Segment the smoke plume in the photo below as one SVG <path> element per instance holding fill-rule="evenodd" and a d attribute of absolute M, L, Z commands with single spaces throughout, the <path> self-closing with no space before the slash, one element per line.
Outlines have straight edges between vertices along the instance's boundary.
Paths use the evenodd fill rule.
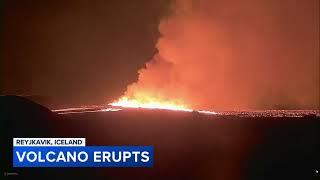
<path fill-rule="evenodd" d="M 170 14 L 161 20 L 159 27 L 161 35 L 156 45 L 158 51 L 151 60 L 146 63 L 145 67 L 139 70 L 138 81 L 128 86 L 125 96 L 131 99 L 136 99 L 148 97 L 150 101 L 155 100 L 172 100 L 178 103 L 186 104 L 197 109 L 221 109 L 225 110 L 244 109 L 283 109 L 308 108 L 319 109 L 319 1 L 315 0 L 246 0 L 242 1 L 232 0 L 179 0 L 172 3 Z"/>

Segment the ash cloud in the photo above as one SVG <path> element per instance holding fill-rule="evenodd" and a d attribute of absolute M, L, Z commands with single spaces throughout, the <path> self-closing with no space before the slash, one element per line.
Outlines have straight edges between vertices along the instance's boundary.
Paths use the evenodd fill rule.
<path fill-rule="evenodd" d="M 131 98 L 137 98 L 142 93 L 147 94 L 151 97 L 166 99 L 173 99 L 181 103 L 190 104 L 193 108 L 206 109 L 219 109 L 224 110 L 247 109 L 319 109 L 319 1 L 315 0 L 304 1 L 300 0 L 246 0 L 242 1 L 232 0 L 197 0 L 191 1 L 181 0 L 172 2 L 172 12 L 160 21 L 159 30 L 161 35 L 156 45 L 158 52 L 139 72 L 138 81 L 128 86 L 125 95 Z"/>

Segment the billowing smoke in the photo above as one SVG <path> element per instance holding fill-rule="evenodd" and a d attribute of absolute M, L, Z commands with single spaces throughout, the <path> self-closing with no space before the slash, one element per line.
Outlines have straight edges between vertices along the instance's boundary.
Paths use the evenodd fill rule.
<path fill-rule="evenodd" d="M 162 99 L 173 100 L 178 103 L 189 104 L 192 108 L 203 109 L 277 109 L 308 108 L 319 109 L 319 1 L 315 0 L 306 1 L 302 0 L 197 0 L 192 1 L 186 0 L 172 2 L 172 12 L 160 22 L 159 29 L 161 35 L 156 46 L 158 52 L 139 72 L 138 81 L 128 86 L 125 96 L 132 99 L 147 98 L 153 100 Z"/>

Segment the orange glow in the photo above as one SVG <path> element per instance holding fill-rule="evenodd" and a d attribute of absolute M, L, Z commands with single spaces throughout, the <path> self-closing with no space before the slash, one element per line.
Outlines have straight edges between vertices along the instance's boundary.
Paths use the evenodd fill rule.
<path fill-rule="evenodd" d="M 129 98 L 125 96 L 119 99 L 119 100 L 109 104 L 110 105 L 112 106 L 132 108 L 138 108 L 157 109 L 171 110 L 178 111 L 185 111 L 190 112 L 194 111 L 194 110 L 185 105 L 178 104 L 173 101 L 165 100 L 148 101 L 141 99 L 129 99 Z M 215 112 L 209 111 L 198 111 L 199 113 L 212 114 L 216 114 Z"/>
<path fill-rule="evenodd" d="M 139 108 L 158 109 L 176 110 L 183 111 L 192 111 L 194 110 L 190 109 L 183 105 L 179 105 L 173 102 L 167 101 L 149 101 L 134 99 L 130 99 L 127 97 L 123 97 L 118 100 L 118 101 L 108 104 L 114 106 L 118 106 L 132 108 Z"/>

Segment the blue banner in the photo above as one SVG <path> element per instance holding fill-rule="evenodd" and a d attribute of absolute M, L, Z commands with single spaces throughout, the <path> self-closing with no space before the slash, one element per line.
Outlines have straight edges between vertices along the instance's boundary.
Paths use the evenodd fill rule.
<path fill-rule="evenodd" d="M 153 146 L 95 146 L 73 147 L 25 147 L 13 147 L 13 167 L 153 167 Z"/>

